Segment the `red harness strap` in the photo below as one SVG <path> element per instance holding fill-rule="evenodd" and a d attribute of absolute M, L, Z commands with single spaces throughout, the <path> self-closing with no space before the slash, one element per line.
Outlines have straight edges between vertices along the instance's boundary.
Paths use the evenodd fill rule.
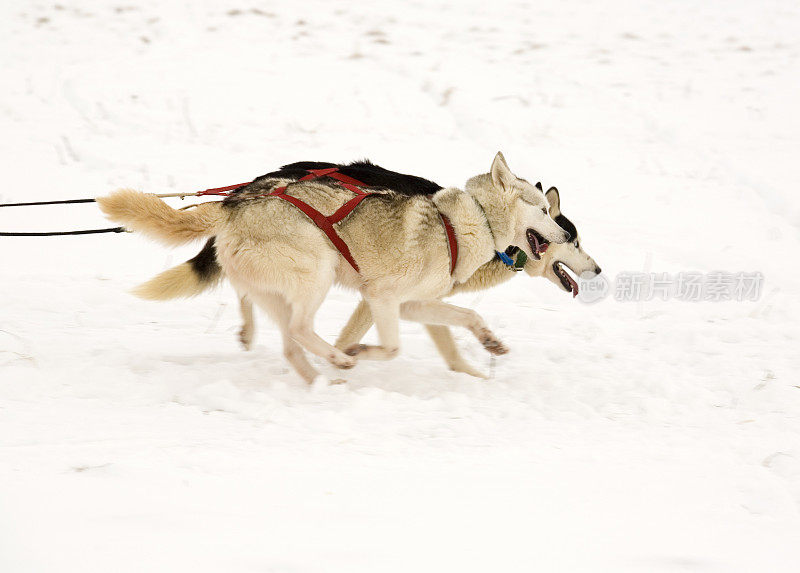
<path fill-rule="evenodd" d="M 217 188 L 206 189 L 206 190 L 195 193 L 195 195 L 199 196 L 212 195 L 221 195 L 228 196 L 228 192 L 247 185 L 251 182 L 244 183 Z"/>
<path fill-rule="evenodd" d="M 452 276 L 456 265 L 458 257 L 458 246 L 453 227 L 448 218 L 440 212 L 439 214 L 446 232 L 451 262 L 450 273 Z"/>
<path fill-rule="evenodd" d="M 323 169 L 308 170 L 308 175 L 302 177 L 298 181 L 307 181 L 327 176 L 337 180 L 341 186 L 354 193 L 355 197 L 349 200 L 338 209 L 331 216 L 326 216 L 303 201 L 285 193 L 287 186 L 277 188 L 267 195 L 281 198 L 294 205 L 311 219 L 326 235 L 341 254 L 356 271 L 360 272 L 358 265 L 353 258 L 347 245 L 332 226 L 340 222 L 350 214 L 360 202 L 373 193 L 361 189 L 369 186 L 357 180 L 339 172 L 337 167 Z M 441 219 L 447 236 L 449 252 L 451 261 L 450 274 L 454 271 L 458 257 L 458 247 L 453 227 L 448 218 L 440 213 Z M 230 191 L 248 185 L 246 183 L 218 188 L 208 189 L 195 194 L 199 196 L 208 195 L 228 195 Z"/>
<path fill-rule="evenodd" d="M 306 181 L 325 176 L 331 177 L 338 180 L 342 186 L 357 195 L 348 201 L 330 216 L 326 216 L 298 198 L 285 194 L 286 186 L 277 188 L 267 195 L 277 197 L 287 201 L 295 206 L 310 218 L 327 236 L 332 243 L 356 272 L 360 272 L 358 265 L 352 256 L 348 247 L 335 230 L 333 225 L 341 221 L 351 213 L 360 202 L 372 193 L 363 191 L 360 187 L 366 187 L 367 185 L 338 172 L 336 167 L 316 170 L 309 170 L 309 174 L 299 179 L 299 181 Z"/>

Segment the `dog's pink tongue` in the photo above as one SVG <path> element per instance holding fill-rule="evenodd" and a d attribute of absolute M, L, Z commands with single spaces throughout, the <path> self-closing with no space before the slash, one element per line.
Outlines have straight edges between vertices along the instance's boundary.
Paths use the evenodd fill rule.
<path fill-rule="evenodd" d="M 570 284 L 572 290 L 573 298 L 574 298 L 578 295 L 579 289 L 578 284 L 572 278 L 568 273 L 565 273 L 567 279 Z"/>
<path fill-rule="evenodd" d="M 533 248 L 533 252 L 538 255 L 542 254 L 546 251 L 549 244 L 547 243 L 540 243 L 536 235 L 532 233 L 528 236 L 533 239 L 535 245 Z"/>

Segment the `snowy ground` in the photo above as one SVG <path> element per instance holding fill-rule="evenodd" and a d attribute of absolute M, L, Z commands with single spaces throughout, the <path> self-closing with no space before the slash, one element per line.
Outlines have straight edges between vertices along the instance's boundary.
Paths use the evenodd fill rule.
<path fill-rule="evenodd" d="M 761 271 L 767 279 L 759 302 L 579 303 L 544 280 L 519 278 L 498 289 L 458 301 L 480 311 L 513 351 L 493 365 L 471 336 L 458 332 L 462 349 L 494 377 L 481 381 L 447 371 L 420 326 L 403 324 L 403 355 L 391 364 L 363 363 L 347 374 L 348 385 L 309 389 L 283 363 L 275 329 L 262 317 L 255 352 L 241 352 L 234 341 L 239 317 L 229 288 L 193 300 L 157 305 L 132 298 L 126 289 L 194 253 L 197 247 L 167 251 L 134 235 L 0 241 L 0 571 L 227 571 L 231 572 L 392 571 L 797 571 L 800 566 L 800 276 L 797 253 L 800 248 L 800 111 L 800 9 L 796 2 L 551 2 L 366 3 L 172 2 L 148 4 L 98 1 L 62 4 L 5 0 L 0 8 L 3 91 L 0 97 L 0 153 L 5 157 L 0 202 L 95 196 L 124 185 L 154 192 L 190 191 L 248 180 L 287 162 L 303 159 L 344 160 L 367 156 L 388 167 L 456 186 L 487 167 L 499 148 L 519 175 L 560 187 L 564 212 L 578 223 L 586 247 L 610 278 L 623 271 Z M 0 210 L 0 230 L 72 229 L 106 225 L 95 206 Z M 334 291 L 318 316 L 318 331 L 332 340 L 356 303 L 353 293 Z"/>

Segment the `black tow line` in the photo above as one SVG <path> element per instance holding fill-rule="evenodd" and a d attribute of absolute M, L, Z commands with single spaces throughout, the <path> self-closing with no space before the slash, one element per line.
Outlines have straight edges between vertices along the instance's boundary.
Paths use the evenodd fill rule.
<path fill-rule="evenodd" d="M 88 234 L 109 233 L 121 233 L 126 231 L 123 227 L 114 227 L 110 228 L 70 231 L 50 232 L 4 232 L 0 231 L 0 236 L 36 237 L 47 236 L 84 235 Z M 69 200 L 33 202 L 12 203 L 0 204 L 0 207 L 17 207 L 64 204 L 89 203 L 96 202 L 96 199 L 73 199 Z"/>
<path fill-rule="evenodd" d="M 84 235 L 88 234 L 111 233 L 119 233 L 128 232 L 122 227 L 71 231 L 47 232 L 4 232 L 0 231 L 0 236 L 36 237 L 49 236 Z M 207 189 L 203 191 L 184 193 L 178 193 L 156 194 L 155 196 L 161 198 L 170 198 L 177 197 L 183 199 L 190 196 L 227 196 L 232 191 L 249 184 L 247 182 L 223 187 Z M 5 207 L 17 207 L 85 203 L 93 203 L 97 200 L 93 198 L 88 198 L 84 199 L 75 199 L 52 201 L 10 203 L 0 204 L 0 208 Z"/>
<path fill-rule="evenodd" d="M 85 235 L 89 234 L 110 233 L 122 233 L 127 231 L 122 227 L 114 227 L 112 228 L 96 229 L 72 231 L 48 232 L 0 232 L 0 236 L 38 237 L 47 236 Z"/>
<path fill-rule="evenodd" d="M 0 204 L 0 207 L 10 207 L 33 206 L 44 205 L 63 204 L 86 203 L 96 202 L 96 199 L 77 199 L 54 201 L 33 202 L 13 203 Z"/>

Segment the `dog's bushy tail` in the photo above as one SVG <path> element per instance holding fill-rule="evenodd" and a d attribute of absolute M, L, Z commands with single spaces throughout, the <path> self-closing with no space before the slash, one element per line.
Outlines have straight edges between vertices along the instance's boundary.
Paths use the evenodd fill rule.
<path fill-rule="evenodd" d="M 167 245 L 174 246 L 184 244 L 196 239 L 215 235 L 217 227 L 223 220 L 220 202 L 203 203 L 194 208 L 185 210 L 176 210 L 154 195 L 128 189 L 121 189 L 105 197 L 100 197 L 96 200 L 100 208 L 110 219 L 123 225 L 126 229 L 142 233 Z"/>
<path fill-rule="evenodd" d="M 195 257 L 183 263 L 165 271 L 133 289 L 132 293 L 141 298 L 151 300 L 164 300 L 193 297 L 217 285 L 223 277 L 223 271 L 216 258 L 215 238 L 213 236 Z"/>

